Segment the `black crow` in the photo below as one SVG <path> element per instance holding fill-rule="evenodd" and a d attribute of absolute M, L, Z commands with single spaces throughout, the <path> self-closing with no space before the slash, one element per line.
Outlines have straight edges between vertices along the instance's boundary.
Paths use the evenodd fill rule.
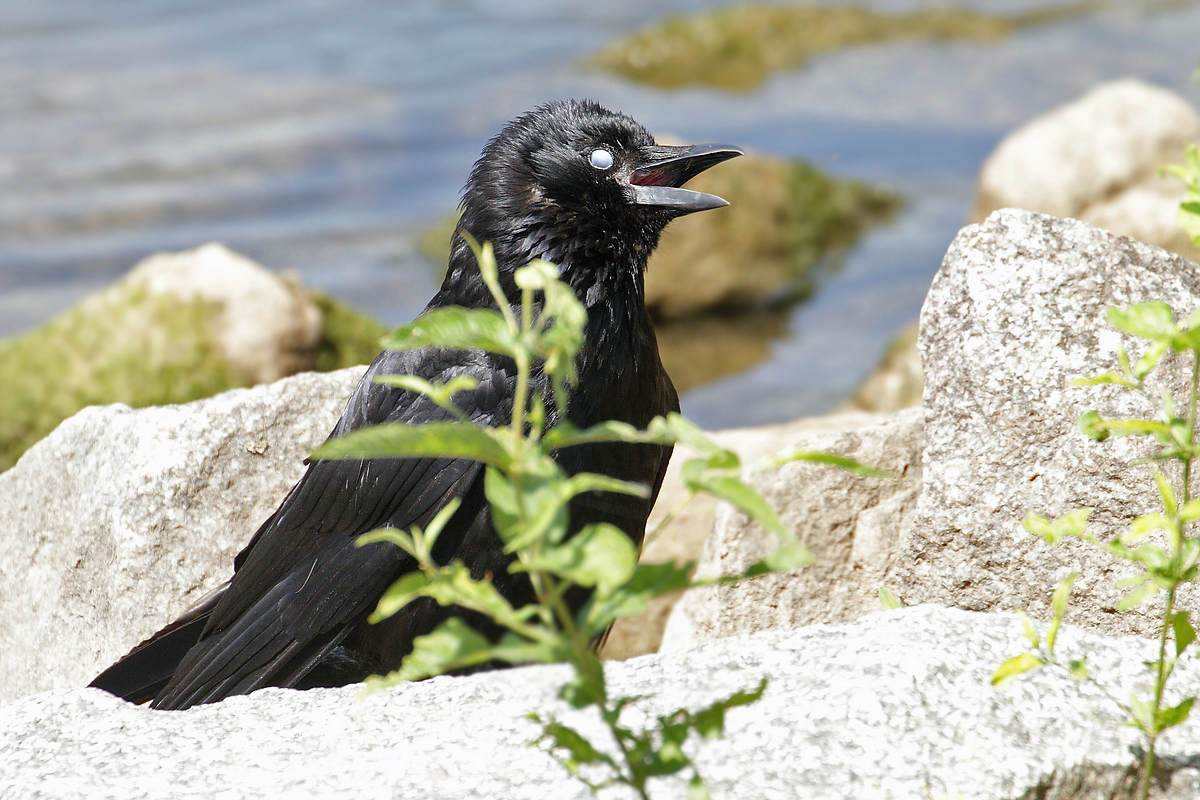
<path fill-rule="evenodd" d="M 398 667 L 414 640 L 460 609 L 446 609 L 425 598 L 376 626 L 364 621 L 388 586 L 416 564 L 390 543 L 355 547 L 359 535 L 381 527 L 424 525 L 452 497 L 462 502 L 438 541 L 438 559 L 460 558 L 477 578 L 492 575 L 500 591 L 517 606 L 533 599 L 528 579 L 507 573 L 508 557 L 491 525 L 480 463 L 462 459 L 316 460 L 235 560 L 233 579 L 101 674 L 90 684 L 135 702 L 151 701 L 154 708 L 180 709 L 269 686 L 298 687 L 345 684 Z M 643 428 L 656 416 L 679 410 L 677 394 L 659 359 L 654 331 L 644 304 L 643 272 L 665 226 L 677 216 L 727 205 L 720 197 L 680 188 L 692 176 L 742 152 L 728 145 L 661 146 L 634 120 L 588 101 L 551 102 L 514 120 L 486 146 L 464 189 L 459 230 L 494 246 L 502 286 L 514 307 L 521 301 L 512 273 L 535 258 L 554 262 L 589 314 L 566 415 L 579 428 L 613 418 Z M 422 395 L 372 382 L 376 375 L 413 374 L 434 382 L 469 374 L 480 381 L 476 390 L 456 394 L 456 402 L 478 425 L 510 425 L 516 372 L 511 359 L 482 352 L 426 348 L 414 351 L 380 353 L 357 386 L 331 438 L 374 423 L 443 421 L 449 415 Z M 640 546 L 648 515 L 663 479 L 672 448 L 645 444 L 593 444 L 560 450 L 556 456 L 567 473 L 597 472 L 651 486 L 650 499 L 607 493 L 582 494 L 570 507 L 572 531 L 599 520 L 616 525 Z M 496 308 L 466 239 L 456 231 L 445 281 L 427 307 Z M 552 402 L 546 407 L 548 427 L 557 420 Z M 489 631 L 486 620 L 471 618 L 471 623 Z"/>

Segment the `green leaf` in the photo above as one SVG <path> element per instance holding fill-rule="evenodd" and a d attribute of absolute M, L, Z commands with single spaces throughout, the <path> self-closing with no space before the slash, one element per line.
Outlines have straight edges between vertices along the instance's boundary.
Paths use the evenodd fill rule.
<path fill-rule="evenodd" d="M 1171 431 L 1168 423 L 1152 420 L 1132 418 L 1133 419 L 1111 419 L 1103 421 L 1103 426 L 1112 434 L 1120 436 L 1139 436 L 1148 435 L 1157 438 L 1161 441 L 1165 441 L 1169 439 Z"/>
<path fill-rule="evenodd" d="M 1022 624 L 1024 633 L 1033 648 L 1039 648 L 1041 643 L 1040 638 L 1035 629 L 1029 617 L 1023 609 L 1017 609 L 1016 613 Z"/>
<path fill-rule="evenodd" d="M 567 660 L 570 652 L 569 644 L 563 637 L 555 637 L 552 641 L 540 642 L 532 642 L 516 634 L 510 632 L 503 635 L 498 643 L 491 648 L 491 657 L 514 665 L 530 663 L 559 663 Z"/>
<path fill-rule="evenodd" d="M 1153 343 L 1131 368 L 1131 372 L 1138 381 L 1144 380 L 1147 375 L 1155 368 L 1169 349 L 1168 342 L 1161 341 Z M 1170 341 L 1175 344 L 1180 338 L 1181 334 L 1176 334 Z M 1134 384 L 1133 388 L 1139 388 L 1141 384 Z"/>
<path fill-rule="evenodd" d="M 657 749 L 651 749 L 650 757 L 640 770 L 643 775 L 654 777 L 675 774 L 691 764 L 690 760 L 683 751 L 682 746 L 689 733 L 689 726 L 687 722 L 671 722 L 660 716 L 660 743 Z"/>
<path fill-rule="evenodd" d="M 1047 649 L 1052 658 L 1059 628 L 1065 615 L 1071 591 L 1080 574 L 1072 572 L 1054 590 L 1052 597 L 1053 618 L 1047 634 Z"/>
<path fill-rule="evenodd" d="M 1139 388 L 1139 384 L 1116 372 L 1109 371 L 1092 377 L 1074 379 L 1069 383 L 1073 386 L 1083 386 L 1113 384 L 1135 389 Z"/>
<path fill-rule="evenodd" d="M 751 565 L 740 575 L 728 576 L 718 579 L 719 582 L 728 582 L 751 578 L 771 572 L 781 572 L 805 567 L 813 564 L 814 558 L 810 550 L 802 544 L 793 540 L 785 540 L 766 558 Z"/>
<path fill-rule="evenodd" d="M 1182 202 L 1177 217 L 1177 224 L 1191 240 L 1193 244 L 1200 245 L 1200 199 Z"/>
<path fill-rule="evenodd" d="M 1081 415 L 1078 421 L 1078 427 L 1083 434 L 1094 441 L 1102 442 L 1109 437 L 1109 432 L 1098 412 L 1094 411 L 1088 411 Z"/>
<path fill-rule="evenodd" d="M 423 596 L 423 591 L 432 583 L 432 577 L 421 571 L 414 571 L 404 575 L 391 584 L 380 599 L 375 610 L 368 618 L 369 624 L 375 624 L 392 616 L 417 598 Z"/>
<path fill-rule="evenodd" d="M 1153 701 L 1142 700 L 1136 696 L 1131 696 L 1129 706 L 1130 716 L 1133 724 L 1148 734 L 1156 734 Z"/>
<path fill-rule="evenodd" d="M 1159 710 L 1155 716 L 1156 730 L 1162 731 L 1183 723 L 1189 716 L 1195 697 L 1188 697 L 1176 706 Z"/>
<path fill-rule="evenodd" d="M 713 739 L 722 735 L 724 730 L 725 715 L 728 709 L 749 704 L 755 702 L 761 698 L 768 684 L 768 679 L 764 677 L 755 689 L 737 692 L 727 698 L 715 702 L 706 708 L 692 714 L 692 725 L 699 733 L 707 739 Z"/>
<path fill-rule="evenodd" d="M 1173 311 L 1168 304 L 1161 302 L 1147 302 L 1132 305 L 1124 309 L 1110 307 L 1107 311 L 1107 319 L 1113 327 L 1136 336 L 1157 341 L 1169 341 L 1178 331 Z"/>
<path fill-rule="evenodd" d="M 717 456 L 726 461 L 731 461 L 730 466 L 735 468 L 741 465 L 737 455 L 715 443 L 702 429 L 681 415 L 673 412 L 664 417 L 655 417 L 646 428 L 648 434 L 666 439 L 672 442 L 681 443 L 706 456 Z"/>
<path fill-rule="evenodd" d="M 410 555 L 415 556 L 415 546 L 411 533 L 396 528 L 382 528 L 360 535 L 355 541 L 355 546 L 360 547 L 383 542 L 394 544 Z"/>
<path fill-rule="evenodd" d="M 617 619 L 634 616 L 642 612 L 651 598 L 683 590 L 691 585 L 690 576 L 696 565 L 695 560 L 678 565 L 672 562 L 656 564 L 638 564 L 632 578 L 623 586 L 616 590 L 607 598 L 592 598 L 580 613 L 586 621 L 586 628 L 590 634 L 597 634 L 604 631 Z"/>
<path fill-rule="evenodd" d="M 582 493 L 592 491 L 603 491 L 629 495 L 649 499 L 651 492 L 650 487 L 645 484 L 621 480 L 605 475 L 594 473 L 577 473 L 564 482 L 564 497 L 571 498 Z"/>
<path fill-rule="evenodd" d="M 1130 535 L 1125 541 L 1134 541 L 1160 530 L 1166 531 L 1172 527 L 1172 523 L 1161 513 L 1157 512 L 1136 517 L 1130 524 Z"/>
<path fill-rule="evenodd" d="M 998 667 L 991 679 L 991 685 L 999 686 L 1011 679 L 1024 673 L 1044 665 L 1045 663 L 1042 659 L 1031 653 L 1024 653 L 1006 660 Z"/>
<path fill-rule="evenodd" d="M 577 534 L 561 544 L 544 550 L 538 555 L 521 553 L 522 561 L 527 570 L 546 572 L 560 576 L 577 585 L 595 588 L 600 597 L 607 597 L 618 587 L 628 582 L 635 572 L 638 555 L 637 548 L 624 532 L 609 523 L 594 523 L 585 527 Z"/>
<path fill-rule="evenodd" d="M 564 421 L 547 431 L 542 440 L 543 445 L 550 451 L 574 445 L 602 442 L 617 442 L 675 444 L 675 438 L 660 430 L 656 433 L 642 431 L 627 423 L 616 421 L 603 422 L 582 430 Z"/>
<path fill-rule="evenodd" d="M 898 598 L 885 586 L 881 585 L 878 591 L 880 601 L 881 609 L 887 611 L 894 610 L 898 610 L 904 607 L 903 602 Z"/>
<path fill-rule="evenodd" d="M 894 472 L 869 466 L 847 456 L 823 451 L 798 451 L 774 458 L 767 462 L 768 467 L 775 468 L 791 462 L 802 461 L 831 465 L 859 475 L 871 477 L 894 477 Z"/>
<path fill-rule="evenodd" d="M 687 796 L 687 800 L 712 800 L 706 784 L 699 773 L 695 772 L 688 783 Z"/>
<path fill-rule="evenodd" d="M 542 726 L 543 734 L 537 743 L 548 740 L 552 748 L 564 750 L 569 754 L 562 764 L 573 774 L 576 774 L 580 765 L 587 764 L 606 764 L 611 767 L 616 768 L 612 758 L 596 749 L 582 734 L 552 718 L 545 722 L 537 714 L 530 714 L 528 717 Z"/>
<path fill-rule="evenodd" d="M 602 665 L 591 651 L 581 656 L 585 664 L 574 663 L 575 671 L 574 677 L 560 688 L 559 697 L 576 708 L 582 708 L 592 705 L 604 705 L 607 695 Z"/>
<path fill-rule="evenodd" d="M 1064 537 L 1083 537 L 1086 531 L 1087 522 L 1092 512 L 1092 508 L 1084 507 L 1073 510 L 1053 520 L 1029 511 L 1022 522 L 1026 530 L 1041 537 L 1049 544 L 1054 544 Z"/>
<path fill-rule="evenodd" d="M 475 256 L 480 273 L 499 309 L 510 331 L 515 332 L 519 330 L 519 326 L 514 316 L 508 300 L 499 282 L 499 272 L 495 258 L 493 245 L 490 241 L 479 244 L 469 232 L 460 227 L 456 230 L 456 234 L 462 237 L 468 244 Z"/>
<path fill-rule="evenodd" d="M 1131 696 L 1129 707 L 1130 715 L 1132 722 L 1143 731 L 1149 734 L 1157 733 L 1155 722 L 1154 706 L 1152 701 L 1143 700 L 1135 696 Z"/>
<path fill-rule="evenodd" d="M 421 595 L 432 598 L 442 606 L 458 605 L 486 614 L 502 626 L 509 628 L 520 627 L 530 615 L 536 612 L 536 606 L 526 606 L 517 610 L 497 590 L 491 580 L 477 580 L 471 577 L 470 572 L 460 561 L 455 560 L 432 575 L 429 583 L 421 589 Z"/>
<path fill-rule="evenodd" d="M 541 324 L 533 348 L 534 352 L 543 359 L 545 372 L 568 381 L 574 381 L 576 355 L 583 342 L 583 332 L 586 321 L 586 311 L 569 286 L 559 280 L 557 266 L 543 260 L 536 260 L 514 272 L 514 279 L 518 287 L 526 291 L 542 293 Z"/>
<path fill-rule="evenodd" d="M 372 382 L 419 393 L 429 398 L 435 403 L 465 421 L 463 413 L 452 401 L 453 395 L 459 392 L 474 390 L 478 385 L 478 379 L 465 375 L 459 375 L 442 384 L 436 384 L 414 375 L 392 374 L 376 375 Z"/>
<path fill-rule="evenodd" d="M 457 306 L 448 306 L 427 311 L 408 324 L 399 328 L 384 340 L 384 348 L 396 351 L 411 350 L 426 347 L 439 347 L 464 350 L 482 350 L 516 358 L 523 348 L 516 333 L 501 314 L 489 310 L 469 309 Z"/>
<path fill-rule="evenodd" d="M 1200 519 L 1200 499 L 1193 499 L 1184 504 L 1180 509 L 1181 520 L 1185 523 L 1188 523 Z"/>
<path fill-rule="evenodd" d="M 491 644 L 486 638 L 472 629 L 461 618 L 451 617 L 442 622 L 433 632 L 413 639 L 413 651 L 403 659 L 400 670 L 393 674 L 399 681 L 411 681 L 439 675 L 457 668 L 477 665 L 490 660 Z"/>
<path fill-rule="evenodd" d="M 1090 678 L 1090 673 L 1086 665 L 1086 655 L 1084 658 L 1073 660 L 1069 663 L 1069 668 L 1072 678 L 1078 681 L 1083 681 Z"/>
<path fill-rule="evenodd" d="M 694 491 L 708 493 L 731 504 L 769 530 L 782 537 L 789 537 L 790 533 L 771 505 L 754 489 L 739 478 L 728 476 L 698 476 L 689 481 L 685 478 L 686 485 Z"/>
<path fill-rule="evenodd" d="M 467 458 L 503 468 L 511 464 L 511 456 L 497 438 L 497 433 L 503 429 L 483 428 L 469 423 L 453 422 L 439 422 L 422 424 L 389 423 L 362 428 L 329 440 L 314 452 L 314 459 L 357 459 L 419 457 Z"/>
<path fill-rule="evenodd" d="M 1158 586 L 1152 582 L 1147 581 L 1138 588 L 1118 600 L 1116 604 L 1117 609 L 1122 612 L 1131 610 L 1143 604 L 1147 599 L 1158 591 Z"/>
<path fill-rule="evenodd" d="M 1167 478 L 1163 475 L 1161 471 L 1156 468 L 1154 470 L 1154 479 L 1167 514 L 1174 515 L 1178 509 L 1178 501 L 1174 490 Z"/>
<path fill-rule="evenodd" d="M 1189 613 L 1184 611 L 1174 613 L 1171 622 L 1175 637 L 1175 641 L 1176 657 L 1181 656 L 1186 648 L 1196 639 L 1196 632 L 1190 622 Z"/>

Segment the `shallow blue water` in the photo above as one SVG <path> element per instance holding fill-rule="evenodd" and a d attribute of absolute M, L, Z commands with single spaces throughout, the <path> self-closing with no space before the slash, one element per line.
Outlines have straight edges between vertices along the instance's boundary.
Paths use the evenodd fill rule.
<path fill-rule="evenodd" d="M 1135 76 L 1172 88 L 1200 106 L 1200 89 L 1188 79 L 1199 59 L 1200 9 L 1195 4 L 1153 13 L 1133 3 L 1022 33 L 999 43 L 903 44 L 855 49 L 817 60 L 804 70 L 776 76 L 758 91 L 743 95 L 698 89 L 662 93 L 584 69 L 579 62 L 607 40 L 667 14 L 715 4 L 694 0 L 621 0 L 603 3 L 480 0 L 389 2 L 334 0 L 190 3 L 154 0 L 99 4 L 78 0 L 0 1 L 0 336 L 25 330 L 121 274 L 145 254 L 220 240 L 278 270 L 296 270 L 309 282 L 396 325 L 418 312 L 435 288 L 436 270 L 414 253 L 415 234 L 453 208 L 463 181 L 484 142 L 509 118 L 543 101 L 568 96 L 589 96 L 632 114 L 653 130 L 696 140 L 731 141 L 758 150 L 811 160 L 830 172 L 894 187 L 910 200 L 896 223 L 868 235 L 816 297 L 792 311 L 788 337 L 775 343 L 770 358 L 747 372 L 686 393 L 683 410 L 707 427 L 762 423 L 827 410 L 846 397 L 873 365 L 891 336 L 916 316 L 927 285 L 967 211 L 979 165 L 1002 136 L 1013 128 L 1107 80 Z M 1062 3 L 977 0 L 956 5 L 1007 12 Z M 906 11 L 920 3 L 882 0 L 868 5 Z"/>

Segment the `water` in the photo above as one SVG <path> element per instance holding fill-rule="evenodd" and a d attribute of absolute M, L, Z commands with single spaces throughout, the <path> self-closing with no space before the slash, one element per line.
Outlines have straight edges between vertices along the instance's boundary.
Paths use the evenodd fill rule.
<path fill-rule="evenodd" d="M 417 313 L 436 287 L 437 271 L 414 252 L 417 233 L 450 211 L 479 149 L 509 118 L 547 99 L 587 96 L 630 113 L 653 130 L 700 141 L 729 141 L 766 152 L 810 160 L 831 173 L 893 187 L 909 199 L 903 215 L 865 238 L 816 297 L 791 311 L 786 333 L 757 367 L 684 394 L 684 412 L 709 427 L 764 423 L 828 410 L 850 394 L 895 333 L 914 318 L 945 249 L 964 220 L 981 162 L 1007 131 L 1105 81 L 1133 76 L 1171 88 L 1200 106 L 1200 88 L 1187 80 L 1199 59 L 1200 8 L 1190 3 L 1152 12 L 1134 2 L 1029 31 L 997 43 L 901 44 L 855 49 L 819 59 L 802 71 L 777 75 L 755 93 L 734 94 L 698 89 L 662 93 L 581 68 L 580 61 L 610 39 L 665 15 L 717 4 L 700 0 L 620 0 L 603 3 L 486 0 L 186 2 L 143 0 L 101 5 L 78 0 L 0 1 L 0 336 L 19 333 L 115 279 L 145 254 L 220 240 L 277 270 L 287 270 L 394 325 Z M 977 0 L 955 4 L 1006 13 L 1064 3 Z M 871 6 L 906 11 L 919 3 L 881 0 Z"/>

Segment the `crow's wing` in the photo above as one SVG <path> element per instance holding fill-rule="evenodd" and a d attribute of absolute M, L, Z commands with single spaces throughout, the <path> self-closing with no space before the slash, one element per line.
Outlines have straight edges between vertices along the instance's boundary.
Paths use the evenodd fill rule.
<path fill-rule="evenodd" d="M 425 524 L 453 497 L 463 497 L 482 474 L 481 464 L 467 459 L 417 459 L 315 461 L 237 559 L 233 579 L 210 613 L 198 643 L 190 649 L 153 705 L 158 708 L 182 708 L 271 685 L 292 686 L 349 634 L 375 604 L 390 582 L 416 566 L 408 556 L 388 543 L 356 548 L 355 541 L 360 534 L 385 526 L 405 528 Z M 481 381 L 475 391 L 458 393 L 454 401 L 476 424 L 497 425 L 510 421 L 514 377 L 503 361 L 484 354 L 425 350 L 412 353 L 384 353 L 376 360 L 358 387 L 333 435 L 380 422 L 424 422 L 446 419 L 449 414 L 421 395 L 372 383 L 374 375 L 405 372 L 440 381 L 466 373 Z M 448 525 L 447 537 L 454 538 L 456 526 L 470 525 L 479 509 L 461 508 Z"/>

